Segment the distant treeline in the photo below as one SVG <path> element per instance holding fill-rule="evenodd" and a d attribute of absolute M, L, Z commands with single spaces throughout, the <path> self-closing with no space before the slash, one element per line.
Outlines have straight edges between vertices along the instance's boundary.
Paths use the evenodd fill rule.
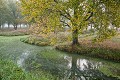
<path fill-rule="evenodd" d="M 7 27 L 5 25 L 7 24 L 8 29 L 9 27 L 10 29 L 11 25 L 13 26 L 15 30 L 18 28 L 18 24 L 21 28 L 21 25 L 27 25 L 27 23 L 25 19 L 24 20 L 24 15 L 23 17 L 20 11 L 21 6 L 17 0 L 0 0 L 0 29 L 5 28 L 3 27 Z"/>

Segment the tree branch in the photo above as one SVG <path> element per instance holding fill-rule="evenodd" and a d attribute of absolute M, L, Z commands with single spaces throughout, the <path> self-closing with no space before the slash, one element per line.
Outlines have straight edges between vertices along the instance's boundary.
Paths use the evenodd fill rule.
<path fill-rule="evenodd" d="M 53 1 L 57 3 L 59 2 L 56 0 Z"/>
<path fill-rule="evenodd" d="M 61 13 L 59 14 L 66 18 L 70 20 L 70 18 L 66 15 Z"/>
<path fill-rule="evenodd" d="M 87 19 L 84 20 L 87 21 L 93 16 L 93 12 L 87 12 L 91 14 L 90 15 Z"/>
<path fill-rule="evenodd" d="M 57 10 L 57 12 L 61 13 L 59 14 L 70 20 L 70 16 L 71 17 L 69 13 L 67 13 L 64 9 L 63 11 Z M 53 1 L 58 4 L 59 2 L 56 0 Z"/>
<path fill-rule="evenodd" d="M 71 28 L 69 24 L 64 21 L 61 20 L 60 22 L 64 23 L 66 27 L 67 25 L 70 29 Z"/>

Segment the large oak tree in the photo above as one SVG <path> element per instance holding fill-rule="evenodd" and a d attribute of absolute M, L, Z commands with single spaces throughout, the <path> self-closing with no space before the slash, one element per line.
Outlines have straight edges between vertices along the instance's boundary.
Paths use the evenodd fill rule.
<path fill-rule="evenodd" d="M 68 26 L 71 30 L 72 32 L 72 36 L 73 38 L 72 43 L 73 45 L 78 44 L 78 35 L 79 33 L 84 31 L 87 27 L 88 29 L 88 25 L 92 26 L 97 35 L 97 39 L 95 40 L 101 40 L 107 38 L 114 35 L 115 31 L 115 28 L 119 28 L 120 26 L 120 1 L 118 0 L 20 0 L 21 2 L 23 14 L 26 15 L 26 16 L 29 21 L 38 22 L 42 23 L 45 22 L 43 26 L 46 27 L 48 27 L 50 29 L 54 29 L 58 27 L 62 27 L 62 25 Z"/>

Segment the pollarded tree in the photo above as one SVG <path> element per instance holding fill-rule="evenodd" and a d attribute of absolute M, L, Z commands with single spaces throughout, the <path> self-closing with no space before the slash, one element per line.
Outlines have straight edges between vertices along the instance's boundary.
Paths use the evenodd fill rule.
<path fill-rule="evenodd" d="M 31 20 L 35 22 L 41 22 L 41 23 L 45 22 L 43 26 L 49 28 L 49 29 L 53 29 L 63 26 L 61 25 L 65 25 L 67 26 L 71 29 L 73 38 L 72 43 L 74 45 L 78 44 L 78 34 L 83 31 L 87 28 L 88 28 L 88 25 L 91 25 L 96 33 L 97 33 L 97 39 L 100 40 L 107 38 L 114 35 L 115 32 L 114 27 L 117 28 L 119 28 L 120 26 L 120 21 L 119 23 L 120 17 L 120 1 L 118 0 L 19 0 L 21 1 L 22 9 L 23 13 L 27 16 L 27 19 L 31 21 Z M 110 28 L 110 23 L 113 26 L 111 27 Z"/>

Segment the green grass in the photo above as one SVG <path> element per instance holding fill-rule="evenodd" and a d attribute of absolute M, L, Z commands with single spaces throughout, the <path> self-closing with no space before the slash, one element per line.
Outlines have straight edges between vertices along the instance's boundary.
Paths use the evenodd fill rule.
<path fill-rule="evenodd" d="M 35 71 L 27 72 L 23 70 L 21 70 L 23 69 L 17 66 L 19 65 L 16 65 L 16 62 L 19 58 L 22 53 L 29 51 L 33 53 L 37 53 L 39 49 L 39 51 L 43 50 L 41 48 L 37 46 L 33 46 L 28 44 L 23 43 L 19 40 L 22 38 L 25 38 L 29 36 L 20 36 L 14 37 L 16 36 L 10 37 L 8 37 L 0 36 L 0 78 L 1 78 L 0 80 L 54 80 L 54 77 L 50 74 L 41 70 L 37 71 L 37 70 Z"/>
<path fill-rule="evenodd" d="M 0 55 L 2 55 L 3 58 L 7 58 L 7 57 L 13 60 L 16 60 L 17 59 L 17 57 L 21 55 L 21 53 L 25 52 L 25 49 L 26 47 L 29 47 L 28 45 L 23 44 L 20 42 L 20 38 L 23 38 L 23 36 L 15 37 L 13 36 L 13 37 L 4 37 L 4 36 L 0 36 Z M 24 36 L 25 38 L 26 36 Z M 30 47 L 31 47 L 31 46 Z M 17 54 L 16 53 L 17 53 Z"/>
<path fill-rule="evenodd" d="M 0 60 L 0 80 L 54 80 L 54 77 L 48 73 L 47 73 L 40 71 L 36 71 L 37 74 L 36 75 L 31 72 L 31 73 L 26 72 L 12 62 L 13 61 Z"/>
<path fill-rule="evenodd" d="M 21 68 L 19 68 L 14 64 L 12 62 L 8 61 L 4 60 L 6 61 L 3 60 L 0 60 L 0 80 L 24 80 L 25 79 L 25 75 Z"/>
<path fill-rule="evenodd" d="M 111 63 L 106 62 L 105 64 L 108 64 L 106 66 L 104 65 L 99 69 L 100 71 L 109 76 L 111 76 L 118 77 L 120 80 L 120 72 L 119 74 L 120 70 L 120 65 L 119 64 L 115 64 L 111 62 Z"/>

